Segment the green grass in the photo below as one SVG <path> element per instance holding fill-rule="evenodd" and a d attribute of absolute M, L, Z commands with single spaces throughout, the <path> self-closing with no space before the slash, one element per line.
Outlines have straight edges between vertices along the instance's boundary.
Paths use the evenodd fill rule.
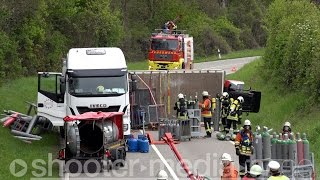
<path fill-rule="evenodd" d="M 317 148 L 320 143 L 320 139 L 318 133 L 320 130 L 320 112 L 319 110 L 320 106 L 312 103 L 308 100 L 308 95 L 303 92 L 291 92 L 285 89 L 279 88 L 270 81 L 264 81 L 260 75 L 263 70 L 261 66 L 263 62 L 259 60 L 245 66 L 234 74 L 228 75 L 228 79 L 242 80 L 246 83 L 247 89 L 250 85 L 254 89 L 262 92 L 261 108 L 259 113 L 252 113 L 247 117 L 243 117 L 252 120 L 253 126 L 260 125 L 260 127 L 265 126 L 272 128 L 277 132 L 281 132 L 283 124 L 286 120 L 291 122 L 293 132 L 307 133 L 307 137 L 310 143 L 311 151 L 315 153 L 316 167 L 320 167 L 320 152 Z M 317 168 L 317 174 L 320 174 L 319 168 Z"/>
<path fill-rule="evenodd" d="M 223 54 L 221 59 L 218 58 L 218 56 L 199 57 L 195 57 L 195 58 L 194 62 L 196 63 L 200 62 L 213 61 L 217 60 L 230 59 L 246 57 L 257 56 L 261 56 L 263 55 L 265 50 L 264 48 L 259 48 L 261 49 L 253 49 L 237 51 L 232 52 L 228 54 Z M 141 60 L 143 61 L 129 62 L 128 65 L 128 69 L 131 70 L 147 70 L 148 68 L 148 61 L 146 60 Z"/>
<path fill-rule="evenodd" d="M 12 136 L 8 128 L 0 127 L 0 150 L 1 158 L 0 179 L 29 179 L 36 176 L 32 174 L 36 173 L 36 175 L 45 171 L 36 170 L 37 166 L 32 166 L 32 162 L 37 159 L 44 160 L 45 164 L 43 164 L 39 161 L 36 165 L 40 166 L 44 168 L 46 172 L 44 177 L 58 177 L 58 168 L 57 164 L 54 164 L 52 172 L 52 176 L 50 176 L 48 168 L 48 153 L 52 153 L 52 157 L 54 160 L 57 156 L 58 148 L 58 135 L 55 133 L 49 133 L 42 135 L 43 139 L 39 141 L 35 141 L 31 144 L 28 144 L 17 139 Z M 0 95 L 1 99 L 0 108 L 1 112 L 4 109 L 8 110 L 9 109 L 21 112 L 26 113 L 28 107 L 25 101 L 35 102 L 37 93 L 37 81 L 35 77 L 29 78 L 24 78 L 17 80 L 11 81 L 0 88 Z M 26 175 L 20 178 L 14 176 L 10 171 L 10 164 L 16 159 L 20 159 L 26 162 L 28 167 Z M 20 169 L 18 165 L 16 171 L 17 173 Z"/>

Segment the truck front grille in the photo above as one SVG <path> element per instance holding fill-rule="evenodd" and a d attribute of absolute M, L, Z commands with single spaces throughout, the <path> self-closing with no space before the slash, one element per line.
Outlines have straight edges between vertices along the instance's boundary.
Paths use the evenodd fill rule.
<path fill-rule="evenodd" d="M 110 106 L 106 108 L 92 108 L 77 106 L 77 111 L 78 109 L 79 114 L 82 114 L 86 112 L 99 112 L 97 111 L 106 112 L 118 112 L 120 108 L 120 106 Z"/>
<path fill-rule="evenodd" d="M 155 60 L 169 60 L 169 61 L 173 59 L 173 55 L 171 54 L 155 54 Z"/>

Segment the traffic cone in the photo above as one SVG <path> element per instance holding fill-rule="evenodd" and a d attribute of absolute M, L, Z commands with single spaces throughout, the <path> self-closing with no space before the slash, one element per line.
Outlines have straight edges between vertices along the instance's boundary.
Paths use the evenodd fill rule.
<path fill-rule="evenodd" d="M 237 71 L 236 67 L 232 67 L 231 71 L 233 72 Z"/>

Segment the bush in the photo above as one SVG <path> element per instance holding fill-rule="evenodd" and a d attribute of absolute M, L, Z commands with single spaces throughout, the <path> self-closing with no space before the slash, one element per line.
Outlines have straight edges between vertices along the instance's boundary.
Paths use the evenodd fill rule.
<path fill-rule="evenodd" d="M 308 1 L 303 1 L 299 0 L 289 1 L 276 0 L 270 7 L 265 20 L 269 35 L 264 61 L 268 74 L 279 82 L 280 86 L 293 90 L 305 90 L 314 95 L 313 97 L 318 97 L 320 75 L 318 72 L 320 58 L 319 53 L 320 50 L 318 46 L 320 43 L 320 19 L 319 21 L 320 11 L 316 6 Z"/>

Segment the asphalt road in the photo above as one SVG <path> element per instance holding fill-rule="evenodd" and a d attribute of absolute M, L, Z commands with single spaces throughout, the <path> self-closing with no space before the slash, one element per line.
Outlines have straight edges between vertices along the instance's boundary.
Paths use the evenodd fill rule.
<path fill-rule="evenodd" d="M 99 179 L 119 179 L 124 180 L 128 179 L 145 180 L 155 180 L 159 170 L 164 170 L 168 173 L 169 179 L 187 179 L 187 173 L 182 169 L 180 164 L 168 145 L 162 144 L 164 145 L 151 145 L 149 153 L 127 153 L 126 166 L 118 170 L 105 171 L 98 174 L 65 174 L 63 179 L 92 179 L 90 178 Z M 220 158 L 223 153 L 226 152 L 231 154 L 234 160 L 236 165 L 238 165 L 238 160 L 235 154 L 234 146 L 232 142 L 217 140 L 214 133 L 211 138 L 192 138 L 191 141 L 182 142 L 176 145 L 176 146 L 185 162 L 194 174 L 204 175 L 212 179 L 220 179 L 221 173 L 221 167 Z M 197 63 L 194 65 L 195 69 L 221 69 L 225 70 L 227 74 L 233 73 L 244 65 L 258 58 L 256 57 L 248 57 L 246 58 L 233 59 L 209 62 Z M 158 135 L 157 131 L 149 131 L 157 141 Z M 205 132 L 203 128 L 201 131 L 203 137 Z M 141 131 L 136 131 L 135 133 L 136 137 Z"/>

